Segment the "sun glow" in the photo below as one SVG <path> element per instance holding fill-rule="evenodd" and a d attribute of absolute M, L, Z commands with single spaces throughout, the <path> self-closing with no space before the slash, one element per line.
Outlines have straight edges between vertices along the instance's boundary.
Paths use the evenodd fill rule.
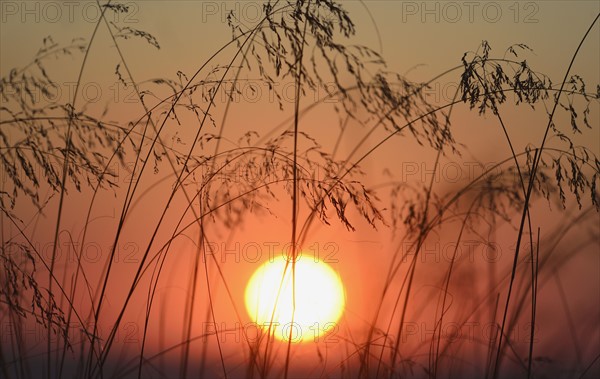
<path fill-rule="evenodd" d="M 305 256 L 297 259 L 292 274 L 292 262 L 283 257 L 276 258 L 265 263 L 254 272 L 246 287 L 245 296 L 246 308 L 253 322 L 271 335 L 282 341 L 303 342 L 317 341 L 323 335 L 337 330 L 337 322 L 342 315 L 345 303 L 344 287 L 338 274 L 327 264 Z"/>

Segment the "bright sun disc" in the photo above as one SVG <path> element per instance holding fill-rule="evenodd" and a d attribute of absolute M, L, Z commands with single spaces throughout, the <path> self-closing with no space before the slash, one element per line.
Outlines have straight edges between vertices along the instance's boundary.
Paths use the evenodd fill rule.
<path fill-rule="evenodd" d="M 344 308 L 345 302 L 344 289 L 339 276 L 330 266 L 323 262 L 314 260 L 308 257 L 300 257 L 295 264 L 295 293 L 293 289 L 292 261 L 288 265 L 286 257 L 279 257 L 265 263 L 257 269 L 248 282 L 245 293 L 245 301 L 248 312 L 253 322 L 264 330 L 268 330 L 271 335 L 280 340 L 286 341 L 290 340 L 290 330 L 292 342 L 306 342 L 317 341 L 319 336 L 335 330 Z M 295 312 L 293 312 L 293 299 L 295 295 Z"/>

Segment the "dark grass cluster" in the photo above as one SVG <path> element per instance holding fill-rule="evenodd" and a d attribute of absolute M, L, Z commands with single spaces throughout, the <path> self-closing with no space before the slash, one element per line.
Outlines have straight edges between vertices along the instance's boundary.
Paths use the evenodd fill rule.
<path fill-rule="evenodd" d="M 62 377 L 71 371 L 78 377 L 102 378 L 120 375 L 107 369 L 120 325 L 134 295 L 145 296 L 145 321 L 139 356 L 122 371 L 138 377 L 161 376 L 154 359 L 145 352 L 156 291 L 175 238 L 193 234 L 197 250 L 185 310 L 181 345 L 164 349 L 180 351 L 178 372 L 166 375 L 187 377 L 199 374 L 192 368 L 191 345 L 200 337 L 192 333 L 197 302 L 209 304 L 206 320 L 216 322 L 208 270 L 217 267 L 220 281 L 228 285 L 216 261 L 204 250 L 213 230 L 232 231 L 242 226 L 250 213 L 269 220 L 276 202 L 288 204 L 292 222 L 287 243 L 302 247 L 314 223 L 340 224 L 352 232 L 364 227 L 390 228 L 398 245 L 411 245 L 411 256 L 399 249 L 389 252 L 390 267 L 385 279 L 365 340 L 344 340 L 349 357 L 338 365 L 343 377 L 444 377 L 445 361 L 454 350 L 442 337 L 442 324 L 450 317 L 463 324 L 476 312 L 459 315 L 448 313 L 450 289 L 460 267 L 456 249 L 438 279 L 439 295 L 428 300 L 436 304 L 434 333 L 426 342 L 428 356 L 424 360 L 401 348 L 408 310 L 421 307 L 414 298 L 414 284 L 420 274 L 419 255 L 426 241 L 441 230 L 454 230 L 457 243 L 468 237 L 487 241 L 499 225 L 511 225 L 516 249 L 509 273 L 487 273 L 498 276 L 481 305 L 492 312 L 497 337 L 484 348 L 488 359 L 481 376 L 503 377 L 502 364 L 509 359 L 522 370 L 518 375 L 533 377 L 546 358 L 536 355 L 533 332 L 525 355 L 516 354 L 509 337 L 518 319 L 528 319 L 535 331 L 538 290 L 570 257 L 554 251 L 562 236 L 578 221 L 598 220 L 600 159 L 594 153 L 598 145 L 582 146 L 573 141 L 597 127 L 590 112 L 600 99 L 600 86 L 593 91 L 571 68 L 588 34 L 598 30 L 598 16 L 582 38 L 562 79 L 551 78 L 527 64 L 526 56 L 533 50 L 525 44 L 512 45 L 496 57 L 486 40 L 474 51 L 465 53 L 460 62 L 429 82 L 417 82 L 387 69 L 384 57 L 368 47 L 352 45 L 355 26 L 342 4 L 329 0 L 265 1 L 261 22 L 248 26 L 233 12 L 226 17 L 233 38 L 193 73 L 181 72 L 145 82 L 136 81 L 122 53 L 124 40 L 136 39 L 160 49 L 159 39 L 150 33 L 106 21 L 106 12 L 129 12 L 126 5 L 109 2 L 99 6 L 102 15 L 92 36 L 63 45 L 47 37 L 29 65 L 9 72 L 0 81 L 0 153 L 2 176 L 0 191 L 2 246 L 0 257 L 0 322 L 10 321 L 9 339 L 0 344 L 0 366 L 3 377 L 35 377 L 40 371 L 48 377 Z M 492 116 L 505 137 L 507 157 L 494 168 L 450 191 L 430 183 L 395 182 L 387 189 L 366 186 L 362 166 L 382 145 L 414 141 L 436 153 L 435 171 L 444 158 L 460 159 L 464 148 L 453 132 L 453 109 L 464 105 L 480 116 Z M 100 28 L 107 30 L 120 61 L 114 63 L 114 79 L 133 89 L 144 112 L 127 123 L 112 122 L 88 109 L 77 90 L 94 40 Z M 160 208 L 159 216 L 148 224 L 141 258 L 131 273 L 132 281 L 109 332 L 100 336 L 99 326 L 110 294 L 107 290 L 114 277 L 112 262 L 133 208 L 148 197 L 145 188 L 159 173 L 167 173 L 167 190 L 151 202 Z M 239 83 L 250 71 L 275 94 L 276 110 L 290 117 L 264 135 L 252 129 L 236 130 L 237 140 L 226 137 L 232 134 L 226 121 L 233 98 L 219 104 L 222 85 Z M 90 195 L 82 237 L 73 247 L 77 259 L 66 275 L 54 264 L 59 242 L 55 242 L 50 259 L 37 249 L 34 223 L 51 220 L 57 238 L 72 190 Z M 88 226 L 98 208 L 97 198 L 109 191 L 113 192 L 118 227 L 110 238 L 112 247 L 98 283 L 89 283 L 81 257 Z M 293 343 L 287 345 L 285 364 L 277 365 L 269 338 L 243 344 L 249 358 L 243 371 L 248 377 L 289 376 Z M 524 151 L 515 150 L 503 113 L 521 106 L 545 112 L 547 123 L 540 140 L 527 141 Z M 73 99 L 59 103 L 38 102 L 35 94 L 57 85 L 45 62 L 72 58 L 82 62 Z M 301 118 L 317 107 L 331 107 L 338 117 L 336 145 L 327 146 L 303 129 Z M 557 213 L 573 216 L 572 208 L 579 208 L 571 223 L 544 240 L 530 211 L 542 199 Z M 43 371 L 37 370 L 24 334 L 24 323 L 34 320 L 48 332 Z M 455 77 L 459 85 L 453 101 L 442 105 L 430 102 L 426 94 L 432 82 L 441 77 Z M 354 144 L 349 155 L 340 157 L 338 149 L 350 124 L 361 126 L 366 135 Z M 124 186 L 115 179 L 114 162 L 127 167 L 131 181 Z M 294 104 L 285 104 L 279 83 L 292 83 L 296 94 Z M 324 88 L 335 103 L 313 102 L 305 94 Z M 168 210 L 183 196 L 187 205 L 174 223 Z M 219 347 L 221 377 L 228 377 L 233 369 Z M 582 364 L 577 376 L 597 366 L 596 359 Z M 81 310 L 73 300 L 86 296 L 90 307 Z M 252 168 L 252 175 L 241 179 L 239 167 Z M 598 229 L 582 245 L 597 243 Z M 210 364 L 204 352 L 199 375 Z M 207 290 L 202 294 L 195 292 L 199 285 Z M 371 136 L 385 136 L 373 144 Z M 391 305 L 391 315 L 380 310 Z M 532 258 L 522 264 L 523 253 Z M 203 272 L 208 280 L 199 284 Z"/>

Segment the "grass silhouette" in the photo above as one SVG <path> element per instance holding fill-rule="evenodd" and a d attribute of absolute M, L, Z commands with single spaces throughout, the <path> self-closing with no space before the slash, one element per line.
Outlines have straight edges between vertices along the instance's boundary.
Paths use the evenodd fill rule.
<path fill-rule="evenodd" d="M 501 56 L 494 56 L 488 41 L 464 55 L 459 63 L 426 82 L 415 82 L 388 69 L 383 56 L 371 48 L 350 44 L 356 28 L 344 6 L 330 0 L 302 0 L 294 2 L 266 1 L 259 22 L 249 26 L 232 11 L 226 20 L 233 37 L 190 75 L 180 71 L 173 77 L 138 82 L 124 52 L 124 40 L 137 39 L 158 50 L 160 39 L 149 33 L 110 21 L 109 15 L 129 13 L 127 5 L 96 3 L 101 14 L 89 39 L 62 45 L 47 37 L 30 65 L 10 71 L 1 81 L 0 136 L 3 179 L 0 188 L 2 235 L 0 298 L 2 332 L 0 363 L 2 377 L 259 377 L 424 377 L 591 376 L 599 370 L 600 345 L 583 337 L 598 336 L 597 297 L 588 315 L 571 308 L 561 275 L 567 264 L 598 245 L 599 175 L 598 143 L 587 138 L 595 130 L 600 86 L 593 93 L 572 69 L 590 33 L 598 30 L 598 15 L 588 27 L 558 82 L 529 66 L 525 57 L 534 50 L 523 44 L 510 45 Z M 338 358 L 316 343 L 318 359 L 305 365 L 295 358 L 304 347 L 292 343 L 292 329 L 287 343 L 275 342 L 269 329 L 235 344 L 234 355 L 222 339 L 231 329 L 198 332 L 197 323 L 220 325 L 223 316 L 219 304 L 227 304 L 239 326 L 248 322 L 226 268 L 209 249 L 216 241 L 229 240 L 253 218 L 277 223 L 284 211 L 289 219 L 285 240 L 294 259 L 307 249 L 313 234 L 320 226 L 355 234 L 365 229 L 387 230 L 390 236 L 380 292 L 369 294 L 376 306 L 368 310 L 362 330 L 336 329 Z M 143 112 L 131 122 L 114 122 L 88 108 L 82 93 L 83 77 L 100 30 L 107 32 L 119 60 L 114 66 L 115 81 L 131 89 Z M 436 179 L 444 161 L 461 160 L 469 150 L 456 136 L 455 113 L 460 108 L 497 125 L 504 138 L 496 148 L 509 152 L 502 160 L 452 187 L 437 186 Z M 363 167 L 384 147 L 413 143 L 432 154 L 435 163 L 429 180 L 410 182 L 389 174 L 389 183 L 367 184 L 373 174 Z M 287 118 L 264 131 L 231 127 L 238 86 L 251 73 L 259 77 L 247 86 L 266 85 L 276 110 Z M 558 289 L 550 295 L 564 314 L 574 353 L 560 373 L 536 342 L 561 343 L 538 333 L 540 318 L 555 317 L 544 313 L 550 284 Z M 41 102 L 34 96 L 58 85 L 46 62 L 71 58 L 81 61 L 72 98 L 58 103 Z M 180 308 L 169 308 L 160 293 L 173 274 L 181 239 L 195 248 Z M 468 266 L 460 250 L 461 243 L 474 240 L 492 251 L 498 238 L 514 240 L 514 251 L 505 266 L 481 263 L 481 267 Z M 115 209 L 107 253 L 89 265 L 84 248 L 97 232 L 93 224 L 108 204 Z M 524 107 L 546 117 L 542 138 L 524 141 L 507 120 Z M 303 120 L 324 107 L 336 115 L 340 129 L 330 128 L 333 137 L 310 133 Z M 450 77 L 458 83 L 453 99 L 440 105 L 426 94 L 436 80 Z M 428 244 L 442 233 L 451 241 L 447 262 L 427 262 Z M 132 314 L 140 311 L 139 338 L 133 355 L 121 356 Z M 461 338 L 448 334 L 448 322 L 457 330 L 485 320 L 488 334 Z M 123 258 L 120 246 L 132 240 L 141 255 L 123 272 L 117 263 Z M 164 345 L 172 330 L 163 320 L 172 312 L 182 317 L 176 344 Z M 27 340 L 33 322 L 44 330 L 44 347 Z M 549 207 L 565 222 L 547 227 L 540 215 Z M 39 247 L 43 240 L 38 223 L 51 232 L 49 249 Z M 400 148 L 390 169 L 400 171 L 404 157 Z M 60 265 L 64 239 L 73 260 Z M 281 84 L 289 84 L 295 93 L 291 105 Z M 314 102 L 307 94 L 325 90 L 326 96 Z M 353 127 L 363 131 L 361 139 L 347 137 Z M 80 231 L 67 229 L 75 213 Z M 583 289 L 585 297 L 597 295 L 597 288 Z M 415 343 L 405 343 L 415 332 L 422 337 Z M 429 321 L 433 329 L 414 330 Z M 597 285 L 597 266 L 589 283 Z M 525 337 L 513 334 L 526 325 Z M 419 291 L 429 287 L 434 290 L 422 297 Z M 288 269 L 296 272 L 293 258 Z"/>

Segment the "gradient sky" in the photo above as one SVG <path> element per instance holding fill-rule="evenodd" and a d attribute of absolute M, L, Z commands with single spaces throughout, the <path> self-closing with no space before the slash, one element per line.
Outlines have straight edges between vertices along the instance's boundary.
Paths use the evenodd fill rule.
<path fill-rule="evenodd" d="M 523 56 L 532 67 L 560 82 L 581 39 L 600 10 L 600 1 L 417 1 L 341 0 L 358 28 L 350 43 L 365 45 L 379 52 L 386 59 L 388 68 L 415 81 L 426 81 L 446 70 L 460 65 L 463 52 L 477 50 L 483 40 L 488 40 L 494 56 L 502 57 L 509 46 L 522 42 L 534 51 Z M 132 11 L 116 20 L 119 25 L 147 31 L 157 38 L 160 50 L 139 39 L 118 40 L 137 83 L 163 77 L 177 80 L 178 70 L 190 76 L 218 49 L 232 39 L 225 17 L 232 9 L 246 26 L 255 25 L 260 2 L 152 0 L 127 3 Z M 306 242 L 324 254 L 335 253 L 331 263 L 345 281 L 348 302 L 339 334 L 345 341 L 364 338 L 374 315 L 393 252 L 400 247 L 398 235 L 385 227 L 375 230 L 361 221 L 353 234 L 337 223 L 330 227 L 314 223 Z M 0 1 L 0 75 L 5 78 L 11 70 L 29 64 L 47 35 L 61 45 L 79 36 L 88 41 L 96 25 L 97 13 L 94 2 L 34 1 Z M 576 318 L 576 338 L 592 337 L 585 345 L 579 369 L 598 353 L 599 329 L 589 322 L 600 313 L 600 288 L 597 217 L 586 220 L 557 247 L 564 255 L 587 241 L 579 255 L 563 267 L 557 262 L 551 268 L 559 268 Z M 173 258 L 167 262 L 151 319 L 148 355 L 180 341 L 183 313 L 195 250 L 197 231 L 175 240 Z M 79 97 L 78 106 L 92 98 L 88 111 L 100 116 L 108 103 L 112 107 L 106 118 L 125 124 L 144 114 L 138 100 L 131 101 L 131 88 L 122 88 L 114 72 L 119 59 L 109 35 L 102 24 L 91 50 L 81 83 L 90 91 Z M 142 183 L 148 192 L 131 212 L 123 234 L 121 261 L 116 265 L 104 322 L 110 325 L 125 296 L 122 283 L 128 283 L 148 236 L 148 224 L 158 217 L 173 179 L 167 168 L 156 175 L 149 174 Z M 443 176 L 435 186 L 442 194 L 456 190 L 456 183 L 448 178 L 457 164 L 463 179 L 473 179 L 474 173 L 464 173 L 477 162 L 492 164 L 511 155 L 503 135 L 491 113 L 481 118 L 459 106 L 453 114 L 458 141 L 465 144 L 462 158 L 443 159 Z M 410 140 L 385 144 L 361 164 L 367 186 L 384 188 L 391 179 L 426 183 L 436 154 Z M 289 241 L 290 203 L 285 196 L 273 203 L 272 215 L 252 216 L 235 232 L 221 226 L 210 230 L 212 240 L 222 248 L 216 258 L 231 259 L 223 255 L 223 245 L 258 243 L 267 251 L 265 243 Z M 410 335 L 406 348 L 417 356 L 428 353 L 419 336 L 433 328 L 436 305 L 439 281 L 448 266 L 434 260 L 419 267 L 415 287 L 418 306 L 409 310 L 409 322 L 424 329 Z M 224 135 L 235 140 L 249 128 L 268 135 L 278 123 L 293 115 L 293 103 L 288 100 L 280 113 L 263 86 L 260 99 L 232 104 Z M 242 297 L 246 282 L 259 263 L 240 260 L 222 265 L 228 287 L 215 284 L 216 317 L 229 327 L 237 323 L 236 310 L 245 316 Z M 528 143 L 540 144 L 547 121 L 542 107 L 535 111 L 505 106 L 504 112 L 517 151 L 522 151 Z M 106 248 L 110 245 L 119 212 L 127 175 L 125 168 L 119 168 L 121 189 L 98 197 L 98 214 L 87 238 Z M 553 318 L 558 296 L 554 273 L 548 273 L 550 283 L 539 301 L 542 353 L 556 358 L 562 348 L 554 343 L 569 336 L 565 329 L 556 330 Z M 476 282 L 486 266 L 477 258 L 465 261 L 457 276 L 454 316 L 461 320 L 473 305 L 469 299 L 482 297 L 489 283 Z M 571 69 L 585 79 L 591 93 L 600 81 L 600 25 L 595 25 Z M 331 151 L 339 131 L 337 116 L 326 105 L 306 114 L 299 127 L 319 139 L 326 150 Z M 47 62 L 62 91 L 54 101 L 70 102 L 73 83 L 77 81 L 82 55 Z M 321 368 L 336 371 L 349 343 L 320 346 L 331 354 L 327 363 L 319 363 L 321 351 L 302 347 L 295 354 L 316 363 L 302 368 L 313 374 Z M 71 192 L 67 198 L 63 229 L 79 236 L 90 193 Z M 136 355 L 146 292 L 134 299 L 120 340 L 125 343 L 129 332 L 136 332 L 133 345 L 118 344 L 126 353 Z M 489 239 L 497 242 L 503 253 L 497 272 L 509 272 L 516 233 L 509 226 L 499 227 Z M 533 214 L 549 238 L 566 220 L 541 201 Z M 459 79 L 457 71 L 432 83 L 433 102 L 448 103 Z M 598 101 L 591 105 L 591 122 L 596 128 L 575 139 L 600 155 L 600 137 Z M 42 246 L 52 240 L 56 198 L 48 206 L 47 216 L 40 217 L 36 237 Z M 354 125 L 341 142 L 338 157 L 348 154 L 368 130 Z M 429 246 L 439 253 L 439 245 L 453 243 L 458 231 L 455 224 L 433 236 Z M 192 332 L 204 333 L 208 304 L 204 285 L 197 286 L 203 297 L 195 311 L 199 320 Z M 244 363 L 243 343 L 235 342 L 222 346 L 228 360 L 233 366 Z M 526 323 L 516 324 L 517 351 L 527 351 Z M 179 211 L 185 210 L 185 199 L 178 195 L 166 222 L 177 223 Z M 391 300 L 382 306 L 378 327 L 384 330 L 391 316 L 394 304 Z M 103 262 L 89 261 L 90 282 L 99 281 Z M 212 339 L 209 368 L 216 376 L 221 366 Z M 361 153 L 388 134 L 378 130 L 361 149 Z M 469 359 L 481 359 L 479 344 L 468 345 Z M 225 50 L 211 66 L 228 61 L 234 50 Z M 322 98 L 323 92 L 303 100 L 303 106 Z M 398 278 L 388 288 L 395 294 L 402 284 Z M 163 243 L 173 228 L 165 228 L 158 237 Z M 221 282 L 214 266 L 208 275 L 216 283 Z M 21 204 L 19 210 L 29 216 L 33 209 Z M 486 321 L 487 310 L 473 316 Z M 577 215 L 576 206 L 567 212 L 569 218 Z M 81 306 L 86 306 L 85 294 L 79 293 Z M 243 73 L 249 81 L 256 77 L 256 73 Z M 221 120 L 223 107 L 214 110 Z M 195 345 L 193 354 L 200 354 L 200 345 Z M 170 130 L 165 138 L 177 136 Z M 381 203 L 389 199 L 386 190 Z M 128 253 L 135 259 L 127 264 Z M 561 313 L 561 324 L 568 317 Z M 576 359 L 569 355 L 569 365 Z M 190 137 L 182 130 L 182 138 Z"/>

